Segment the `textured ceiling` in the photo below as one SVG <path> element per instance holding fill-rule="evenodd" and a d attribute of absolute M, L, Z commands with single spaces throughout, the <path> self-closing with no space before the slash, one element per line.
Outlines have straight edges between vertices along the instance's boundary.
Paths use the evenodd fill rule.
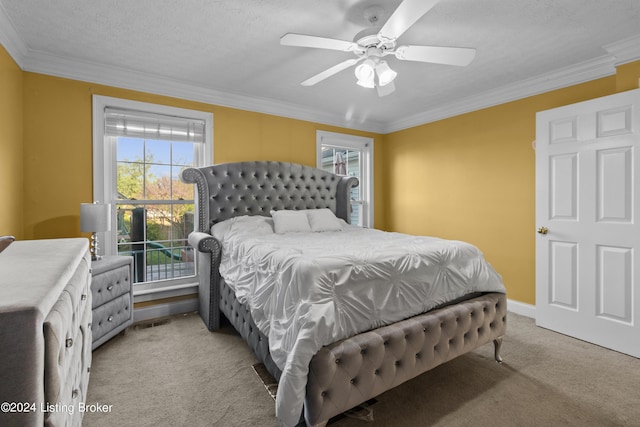
<path fill-rule="evenodd" d="M 291 32 L 348 40 L 368 25 L 363 14 L 364 7 L 374 4 L 381 5 L 388 15 L 400 4 L 400 0 L 359 1 L 349 0 L 187 0 L 95 0 L 0 0 L 0 8 L 23 50 L 25 68 L 35 71 L 47 68 L 45 58 L 70 64 L 90 65 L 105 70 L 117 70 L 144 80 L 169 81 L 190 89 L 193 93 L 210 91 L 265 104 L 286 106 L 294 117 L 296 109 L 321 118 L 333 117 L 351 127 L 377 129 L 398 128 L 405 119 L 486 94 L 562 69 L 602 58 L 608 54 L 604 46 L 640 36 L 640 0 L 442 0 L 399 39 L 399 44 L 419 44 L 470 47 L 478 49 L 474 60 L 467 68 L 388 59 L 389 64 L 399 73 L 394 94 L 379 99 L 375 90 L 358 87 L 352 69 L 346 70 L 312 87 L 299 86 L 301 81 L 340 62 L 353 57 L 353 53 L 280 46 L 279 39 L 284 33 Z"/>

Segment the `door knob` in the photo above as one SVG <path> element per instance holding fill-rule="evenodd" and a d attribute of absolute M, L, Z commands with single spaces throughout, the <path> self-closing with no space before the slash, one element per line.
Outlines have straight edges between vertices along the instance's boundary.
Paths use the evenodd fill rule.
<path fill-rule="evenodd" d="M 547 228 L 543 226 L 537 229 L 537 232 L 540 234 L 547 234 L 548 232 L 548 228 Z"/>

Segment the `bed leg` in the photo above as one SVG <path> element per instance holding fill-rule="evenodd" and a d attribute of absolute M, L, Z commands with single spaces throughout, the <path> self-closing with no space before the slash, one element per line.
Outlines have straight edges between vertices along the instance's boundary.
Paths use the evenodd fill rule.
<path fill-rule="evenodd" d="M 503 361 L 500 352 L 503 339 L 503 337 L 501 336 L 493 340 L 494 346 L 494 357 L 497 363 L 501 364 Z"/>

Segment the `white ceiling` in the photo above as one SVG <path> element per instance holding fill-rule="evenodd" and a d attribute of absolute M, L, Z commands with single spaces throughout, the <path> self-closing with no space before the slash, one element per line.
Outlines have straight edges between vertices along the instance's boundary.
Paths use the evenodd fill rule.
<path fill-rule="evenodd" d="M 0 0 L 0 41 L 24 70 L 89 81 L 319 122 L 384 133 L 614 73 L 615 65 L 640 58 L 640 0 L 442 0 L 401 37 L 398 43 L 469 47 L 478 49 L 475 59 L 467 68 L 387 59 L 398 74 L 395 93 L 379 99 L 375 90 L 359 87 L 351 68 L 309 88 L 298 83 L 354 55 L 350 53 L 279 45 L 280 36 L 292 32 L 348 40 L 368 25 L 363 14 L 364 7 L 377 3 L 389 14 L 400 4 L 400 0 L 187 0 L 99 0 Z"/>

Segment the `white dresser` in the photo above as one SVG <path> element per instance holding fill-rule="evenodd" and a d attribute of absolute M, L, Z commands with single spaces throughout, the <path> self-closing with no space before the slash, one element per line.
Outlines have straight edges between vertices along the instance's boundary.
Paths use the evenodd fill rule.
<path fill-rule="evenodd" d="M 91 361 L 91 347 L 92 337 L 89 325 L 92 317 L 90 258 L 87 238 L 16 241 L 0 254 L 0 401 L 3 405 L 0 415 L 0 425 L 24 425 L 81 426 L 83 413 L 81 407 L 86 401 Z"/>

